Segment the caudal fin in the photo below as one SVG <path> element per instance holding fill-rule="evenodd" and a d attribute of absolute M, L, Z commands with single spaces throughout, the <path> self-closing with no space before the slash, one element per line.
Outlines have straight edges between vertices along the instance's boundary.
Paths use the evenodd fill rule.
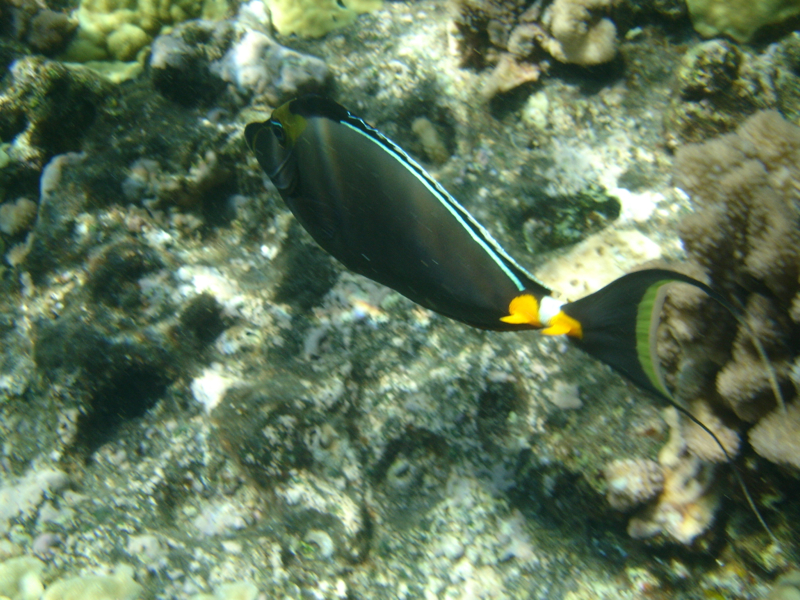
<path fill-rule="evenodd" d="M 714 438 L 732 466 L 737 479 L 752 510 L 776 546 L 779 542 L 759 511 L 730 455 L 714 433 L 685 408 L 677 404 L 665 384 L 657 353 L 657 331 L 667 285 L 671 283 L 685 283 L 701 289 L 731 312 L 740 322 L 746 324 L 727 301 L 710 287 L 690 277 L 669 270 L 649 269 L 625 275 L 595 293 L 575 302 L 562 305 L 561 311 L 579 323 L 580 337 L 570 338 L 583 350 L 612 367 L 640 387 L 664 398 Z M 772 377 L 776 397 L 781 404 L 777 383 L 773 372 Z M 768 366 L 768 359 L 759 344 L 759 351 Z M 758 344 L 757 338 L 751 333 L 752 339 Z"/>
<path fill-rule="evenodd" d="M 708 286 L 690 277 L 673 271 L 661 269 L 648 269 L 624 275 L 600 290 L 575 302 L 566 304 L 560 309 L 581 324 L 581 337 L 572 339 L 584 351 L 612 367 L 637 385 L 672 402 L 673 398 L 665 384 L 656 349 L 657 331 L 667 285 L 674 282 L 684 283 L 697 287 L 730 308 L 723 298 Z"/>

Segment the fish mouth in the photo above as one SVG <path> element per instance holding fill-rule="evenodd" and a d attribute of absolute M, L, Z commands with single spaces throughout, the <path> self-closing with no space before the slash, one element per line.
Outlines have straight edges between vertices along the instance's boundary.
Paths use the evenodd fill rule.
<path fill-rule="evenodd" d="M 254 123 L 256 122 L 246 125 L 244 132 L 245 141 L 250 150 L 254 152 L 255 148 L 254 144 L 257 134 L 264 125 L 264 123 Z"/>
<path fill-rule="evenodd" d="M 297 187 L 297 177 L 293 177 L 290 169 L 286 169 L 293 154 L 293 150 L 286 154 L 281 162 L 277 164 L 273 172 L 266 172 L 269 178 L 281 193 L 291 195 Z"/>
<path fill-rule="evenodd" d="M 267 162 L 272 163 L 272 160 L 262 160 L 262 157 L 266 157 L 273 156 L 278 153 L 262 152 L 256 148 L 256 142 L 259 135 L 267 126 L 268 121 L 265 122 L 257 122 L 246 125 L 244 132 L 245 141 L 250 150 L 256 155 L 262 168 L 277 189 L 282 193 L 291 193 L 296 187 L 296 179 L 287 173 L 288 162 L 292 157 L 292 151 L 286 153 L 283 159 L 274 168 L 270 169 L 265 166 Z"/>

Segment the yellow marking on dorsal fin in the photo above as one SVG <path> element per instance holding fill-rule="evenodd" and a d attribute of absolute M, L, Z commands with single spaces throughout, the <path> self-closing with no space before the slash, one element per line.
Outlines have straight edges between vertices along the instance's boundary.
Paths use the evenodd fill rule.
<path fill-rule="evenodd" d="M 530 294 L 524 294 L 514 298 L 509 305 L 509 315 L 501 318 L 500 320 L 506 323 L 513 324 L 528 324 L 534 327 L 541 327 L 539 312 L 539 302 L 536 297 Z"/>
<path fill-rule="evenodd" d="M 581 339 L 583 335 L 581 323 L 572 317 L 561 311 L 554 315 L 550 320 L 546 328 L 541 331 L 542 334 L 549 335 L 561 335 L 565 334 L 569 336 Z"/>

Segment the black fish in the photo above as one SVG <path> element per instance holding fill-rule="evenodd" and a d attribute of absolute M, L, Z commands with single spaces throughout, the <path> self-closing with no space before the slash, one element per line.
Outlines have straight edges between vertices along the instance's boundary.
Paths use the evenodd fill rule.
<path fill-rule="evenodd" d="M 318 244 L 350 269 L 394 289 L 415 302 L 441 314 L 478 328 L 506 331 L 538 328 L 549 335 L 566 334 L 575 344 L 623 374 L 640 387 L 671 400 L 672 396 L 665 386 L 655 350 L 655 334 L 666 284 L 677 282 L 689 283 L 720 299 L 707 285 L 676 272 L 660 269 L 643 270 L 623 276 L 597 292 L 575 302 L 563 304 L 550 296 L 550 290 L 519 265 L 492 237 L 439 183 L 392 141 L 335 102 L 318 96 L 304 96 L 278 107 L 267 122 L 249 124 L 245 130 L 245 140 L 293 213 Z"/>

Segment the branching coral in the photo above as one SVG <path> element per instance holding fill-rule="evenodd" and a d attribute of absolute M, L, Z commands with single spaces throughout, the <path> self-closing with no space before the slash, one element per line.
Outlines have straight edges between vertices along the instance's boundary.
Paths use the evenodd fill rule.
<path fill-rule="evenodd" d="M 694 340 L 713 354 L 716 366 L 705 373 L 704 387 L 712 406 L 721 402 L 745 422 L 760 422 L 751 435 L 756 451 L 769 460 L 800 466 L 800 447 L 789 444 L 783 448 L 779 456 L 769 448 L 771 440 L 799 435 L 800 426 L 781 410 L 767 418 L 762 418 L 777 405 L 766 367 L 752 340 L 755 334 L 768 355 L 784 394 L 793 392 L 789 379 L 791 364 L 797 351 L 796 333 L 800 324 L 800 188 L 800 128 L 786 121 L 776 111 L 762 111 L 747 119 L 737 131 L 703 144 L 688 145 L 679 149 L 676 159 L 676 184 L 691 195 L 699 210 L 682 221 L 681 233 L 689 258 L 700 267 L 711 283 L 742 305 L 742 320 L 730 328 L 722 317 L 715 322 L 703 317 L 704 301 L 685 307 L 686 320 L 673 322 L 668 316 L 669 337 L 680 337 L 682 328 L 703 327 L 717 331 L 705 341 L 693 332 Z M 716 422 L 711 414 L 706 414 L 707 424 Z M 731 331 L 726 342 L 725 328 Z"/>

